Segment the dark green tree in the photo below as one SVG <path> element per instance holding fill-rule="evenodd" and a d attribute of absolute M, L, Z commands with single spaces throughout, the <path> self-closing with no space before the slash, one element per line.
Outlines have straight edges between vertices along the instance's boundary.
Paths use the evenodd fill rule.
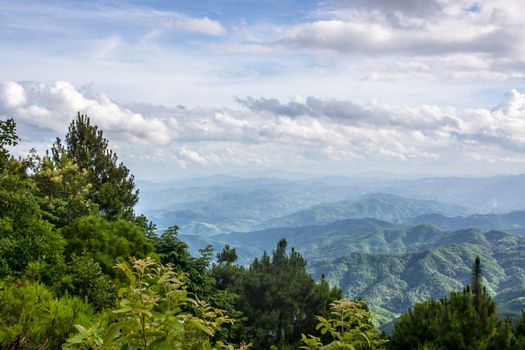
<path fill-rule="evenodd" d="M 83 216 L 75 220 L 70 224 L 62 228 L 61 232 L 67 243 L 65 250 L 66 256 L 69 260 L 74 255 L 81 255 L 85 253 L 91 254 L 94 260 L 99 264 L 103 272 L 114 277 L 116 273 L 113 267 L 116 261 L 126 261 L 130 256 L 141 257 L 145 257 L 153 252 L 153 248 L 150 242 L 144 234 L 143 228 L 132 221 L 128 221 L 121 219 L 115 221 L 111 221 L 99 216 Z"/>
<path fill-rule="evenodd" d="M 472 271 L 472 285 L 464 288 L 463 292 L 452 292 L 448 298 L 443 298 L 438 301 L 431 300 L 416 304 L 395 323 L 394 330 L 389 343 L 390 349 L 421 349 L 425 348 L 450 349 L 513 349 L 515 341 L 507 320 L 498 320 L 496 313 L 496 305 L 487 292 L 482 282 L 482 272 L 480 260 L 477 256 Z"/>
<path fill-rule="evenodd" d="M 11 156 L 10 155 L 6 147 L 18 145 L 19 138 L 16 133 L 16 124 L 13 119 L 9 119 L 5 120 L 0 120 L 0 169 L 4 167 Z"/>
<path fill-rule="evenodd" d="M 175 225 L 165 230 L 159 237 L 152 238 L 156 253 L 159 257 L 162 264 L 171 264 L 177 272 L 182 272 L 188 274 L 187 284 L 188 290 L 208 300 L 214 293 L 213 287 L 214 283 L 213 279 L 208 269 L 211 263 L 213 253 L 210 246 L 201 251 L 201 257 L 194 257 L 190 254 L 189 249 L 187 244 L 181 240 L 178 236 L 180 228 Z"/>
<path fill-rule="evenodd" d="M 317 284 L 306 271 L 306 262 L 300 254 L 293 249 L 287 254 L 287 242 L 281 239 L 271 257 L 265 253 L 260 259 L 255 259 L 248 269 L 223 263 L 213 268 L 218 287 L 223 288 L 237 295 L 236 309 L 242 312 L 245 319 L 241 333 L 245 340 L 252 342 L 256 348 L 267 348 L 272 345 L 282 348 L 297 346 L 302 333 L 314 333 L 317 322 L 314 315 L 327 315 L 330 303 L 341 298 L 341 291 L 337 289 L 330 289 L 326 282 Z"/>
<path fill-rule="evenodd" d="M 134 177 L 123 163 L 118 163 L 117 154 L 108 148 L 108 141 L 96 125 L 92 125 L 88 117 L 79 113 L 76 119 L 71 122 L 65 141 L 65 147 L 58 138 L 51 151 L 53 159 L 59 164 L 65 155 L 81 168 L 87 170 L 89 181 L 92 185 L 91 198 L 99 207 L 102 213 L 110 220 L 121 218 L 129 220 L 134 217 L 133 208 L 138 200 L 138 192 L 135 188 Z"/>
<path fill-rule="evenodd" d="M 79 256 L 73 255 L 67 267 L 67 273 L 63 275 L 59 288 L 63 292 L 82 297 L 87 302 L 91 304 L 98 311 L 106 308 L 110 308 L 115 306 L 117 291 L 116 284 L 107 277 L 103 272 L 99 264 L 93 259 L 91 254 L 86 253 Z"/>
<path fill-rule="evenodd" d="M 220 263 L 225 263 L 230 264 L 235 263 L 238 257 L 235 248 L 231 248 L 228 244 L 226 244 L 221 252 L 217 254 L 217 261 Z"/>
<path fill-rule="evenodd" d="M 65 267 L 63 253 L 65 242 L 60 234 L 54 229 L 53 225 L 43 219 L 43 213 L 40 208 L 38 198 L 34 195 L 35 191 L 34 183 L 27 176 L 20 175 L 18 171 L 0 173 L 0 276 L 12 275 L 21 276 L 29 271 L 25 271 L 30 267 L 32 278 L 37 279 L 50 283 L 59 277 Z M 12 161 L 13 166 L 17 164 L 21 166 L 17 161 Z"/>

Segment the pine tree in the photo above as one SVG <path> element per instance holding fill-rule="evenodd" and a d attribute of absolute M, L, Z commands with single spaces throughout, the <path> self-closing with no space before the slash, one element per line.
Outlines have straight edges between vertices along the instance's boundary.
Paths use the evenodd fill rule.
<path fill-rule="evenodd" d="M 8 119 L 4 121 L 0 119 L 0 170 L 4 167 L 6 162 L 10 159 L 10 155 L 6 147 L 13 146 L 17 145 L 19 138 L 16 133 L 16 124 L 13 119 Z"/>
<path fill-rule="evenodd" d="M 235 248 L 231 248 L 228 244 L 226 244 L 221 252 L 217 254 L 217 259 L 218 263 L 223 263 L 230 264 L 234 263 L 237 259 L 238 257 Z"/>
<path fill-rule="evenodd" d="M 472 274 L 471 292 L 473 297 L 473 301 L 474 307 L 478 315 L 482 312 L 481 307 L 484 289 L 482 285 L 482 279 L 481 264 L 479 256 L 477 256 L 473 267 Z"/>
<path fill-rule="evenodd" d="M 134 218 L 133 209 L 138 200 L 138 192 L 135 188 L 134 177 L 123 163 L 118 164 L 118 156 L 108 148 L 108 141 L 104 136 L 102 131 L 97 126 L 92 125 L 88 117 L 79 113 L 76 119 L 70 124 L 65 146 L 58 137 L 51 151 L 54 160 L 58 162 L 66 155 L 82 169 L 87 170 L 90 182 L 93 186 L 90 198 L 99 206 L 100 210 L 108 219 L 113 220 L 118 218 L 129 219 Z"/>

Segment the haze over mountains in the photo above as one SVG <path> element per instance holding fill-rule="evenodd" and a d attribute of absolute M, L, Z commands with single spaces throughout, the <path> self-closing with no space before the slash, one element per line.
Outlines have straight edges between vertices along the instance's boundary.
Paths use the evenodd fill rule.
<path fill-rule="evenodd" d="M 406 222 L 415 217 L 426 214 L 438 214 L 451 217 L 473 214 L 498 214 L 525 209 L 525 175 L 488 177 L 484 178 L 427 178 L 408 180 L 373 178 L 320 177 L 316 178 L 291 179 L 263 177 L 259 178 L 245 178 L 223 175 L 212 176 L 162 184 L 138 182 L 142 194 L 138 209 L 150 217 L 162 230 L 173 224 L 180 225 L 185 233 L 212 234 L 284 226 L 299 226 L 307 224 L 326 223 L 344 219 L 370 217 L 395 222 Z"/>
<path fill-rule="evenodd" d="M 210 244 L 219 252 L 226 243 L 236 248 L 240 263 L 249 264 L 253 259 L 273 250 L 277 241 L 284 238 L 307 259 L 309 271 L 317 278 L 326 277 L 330 283 L 340 286 L 347 297 L 367 299 L 381 324 L 388 329 L 388 323 L 416 302 L 446 295 L 451 290 L 458 290 L 469 282 L 472 262 L 477 254 L 483 258 L 487 285 L 497 301 L 503 314 L 516 315 L 525 307 L 525 217 L 525 175 L 478 178 L 429 178 L 406 180 L 399 179 L 327 177 L 307 178 L 237 177 L 225 175 L 215 175 L 165 184 L 141 183 L 141 210 L 162 230 L 174 224 L 181 226 L 181 238 L 188 243 L 193 254 Z"/>

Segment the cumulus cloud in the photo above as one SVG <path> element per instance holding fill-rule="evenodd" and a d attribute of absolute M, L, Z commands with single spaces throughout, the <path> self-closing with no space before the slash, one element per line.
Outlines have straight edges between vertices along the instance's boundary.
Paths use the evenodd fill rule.
<path fill-rule="evenodd" d="M 181 147 L 179 151 L 179 155 L 185 159 L 200 165 L 206 165 L 208 162 L 206 158 L 202 156 L 197 152 L 193 150 L 186 147 Z"/>
<path fill-rule="evenodd" d="M 89 97 L 85 95 L 68 82 L 58 81 L 51 84 L 31 82 L 24 82 L 20 83 L 9 81 L 0 83 L 0 116 L 11 116 L 23 123 L 40 128 L 63 133 L 67 130 L 70 120 L 79 112 L 89 115 L 95 124 L 99 125 L 104 131 L 112 133 L 125 140 L 150 144 L 166 144 L 171 138 L 167 125 L 160 118 L 147 117 L 120 106 L 104 94 Z"/>
<path fill-rule="evenodd" d="M 302 102 L 293 101 L 282 103 L 276 99 L 252 98 L 239 99 L 240 104 L 255 113 L 267 114 L 286 120 L 288 125 L 294 125 L 293 130 L 301 130 L 300 125 L 305 125 L 305 121 L 314 120 L 320 124 L 310 124 L 309 130 L 316 133 L 315 138 L 305 133 L 295 133 L 311 140 L 324 140 L 325 144 L 332 146 L 336 144 L 353 147 L 361 150 L 355 154 L 362 154 L 390 156 L 402 159 L 417 157 L 437 158 L 446 148 L 461 152 L 474 145 L 493 145 L 503 150 L 523 153 L 525 148 L 525 95 L 516 90 L 511 90 L 501 102 L 490 110 L 481 108 L 460 110 L 451 107 L 425 106 L 416 107 L 389 105 L 375 101 L 361 105 L 349 101 L 325 100 L 314 97 L 308 97 Z M 319 136 L 324 134 L 329 136 L 323 139 Z M 331 130 L 334 134 L 327 134 L 326 130 Z M 321 133 L 320 126 L 325 131 Z"/>
<path fill-rule="evenodd" d="M 63 134 L 72 118 L 79 111 L 85 113 L 117 142 L 116 146 L 134 158 L 177 163 L 182 169 L 195 165 L 201 167 L 221 165 L 270 166 L 306 162 L 322 163 L 327 162 L 382 161 L 409 163 L 430 163 L 453 157 L 480 162 L 484 154 L 489 159 L 510 159 L 514 162 L 525 161 L 525 94 L 513 89 L 493 109 L 479 108 L 461 109 L 433 105 L 413 106 L 386 104 L 375 100 L 365 103 L 356 103 L 350 100 L 325 99 L 312 96 L 294 98 L 286 102 L 275 98 L 238 98 L 239 108 L 176 107 L 154 106 L 146 104 L 119 104 L 103 94 L 90 94 L 66 82 L 60 81 L 51 84 L 6 82 L 0 83 L 0 116 L 13 116 L 17 122 L 34 128 Z"/>
<path fill-rule="evenodd" d="M 344 6 L 330 13 L 330 18 L 299 24 L 290 28 L 277 43 L 282 46 L 298 49 L 324 49 L 344 53 L 383 55 L 388 54 L 443 55 L 458 53 L 482 53 L 492 55 L 509 55 L 514 58 L 523 58 L 522 54 L 525 43 L 522 33 L 525 26 L 525 20 L 516 16 L 516 0 L 498 1 L 489 1 L 478 3 L 468 1 L 417 1 L 409 0 L 379 1 L 335 2 Z"/>

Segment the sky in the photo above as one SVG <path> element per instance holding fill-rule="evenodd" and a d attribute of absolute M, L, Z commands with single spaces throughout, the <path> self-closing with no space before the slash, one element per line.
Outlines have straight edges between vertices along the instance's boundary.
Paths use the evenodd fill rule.
<path fill-rule="evenodd" d="M 102 129 L 120 158 L 139 179 L 162 181 L 183 177 L 276 169 L 320 175 L 391 174 L 398 176 L 479 176 L 525 173 L 525 33 L 524 0 L 350 0 L 94 1 L 0 1 L 0 118 L 14 117 L 22 141 L 13 152 L 24 156 L 32 147 L 43 153 L 57 136 L 63 137 L 77 112 L 85 113 Z"/>

